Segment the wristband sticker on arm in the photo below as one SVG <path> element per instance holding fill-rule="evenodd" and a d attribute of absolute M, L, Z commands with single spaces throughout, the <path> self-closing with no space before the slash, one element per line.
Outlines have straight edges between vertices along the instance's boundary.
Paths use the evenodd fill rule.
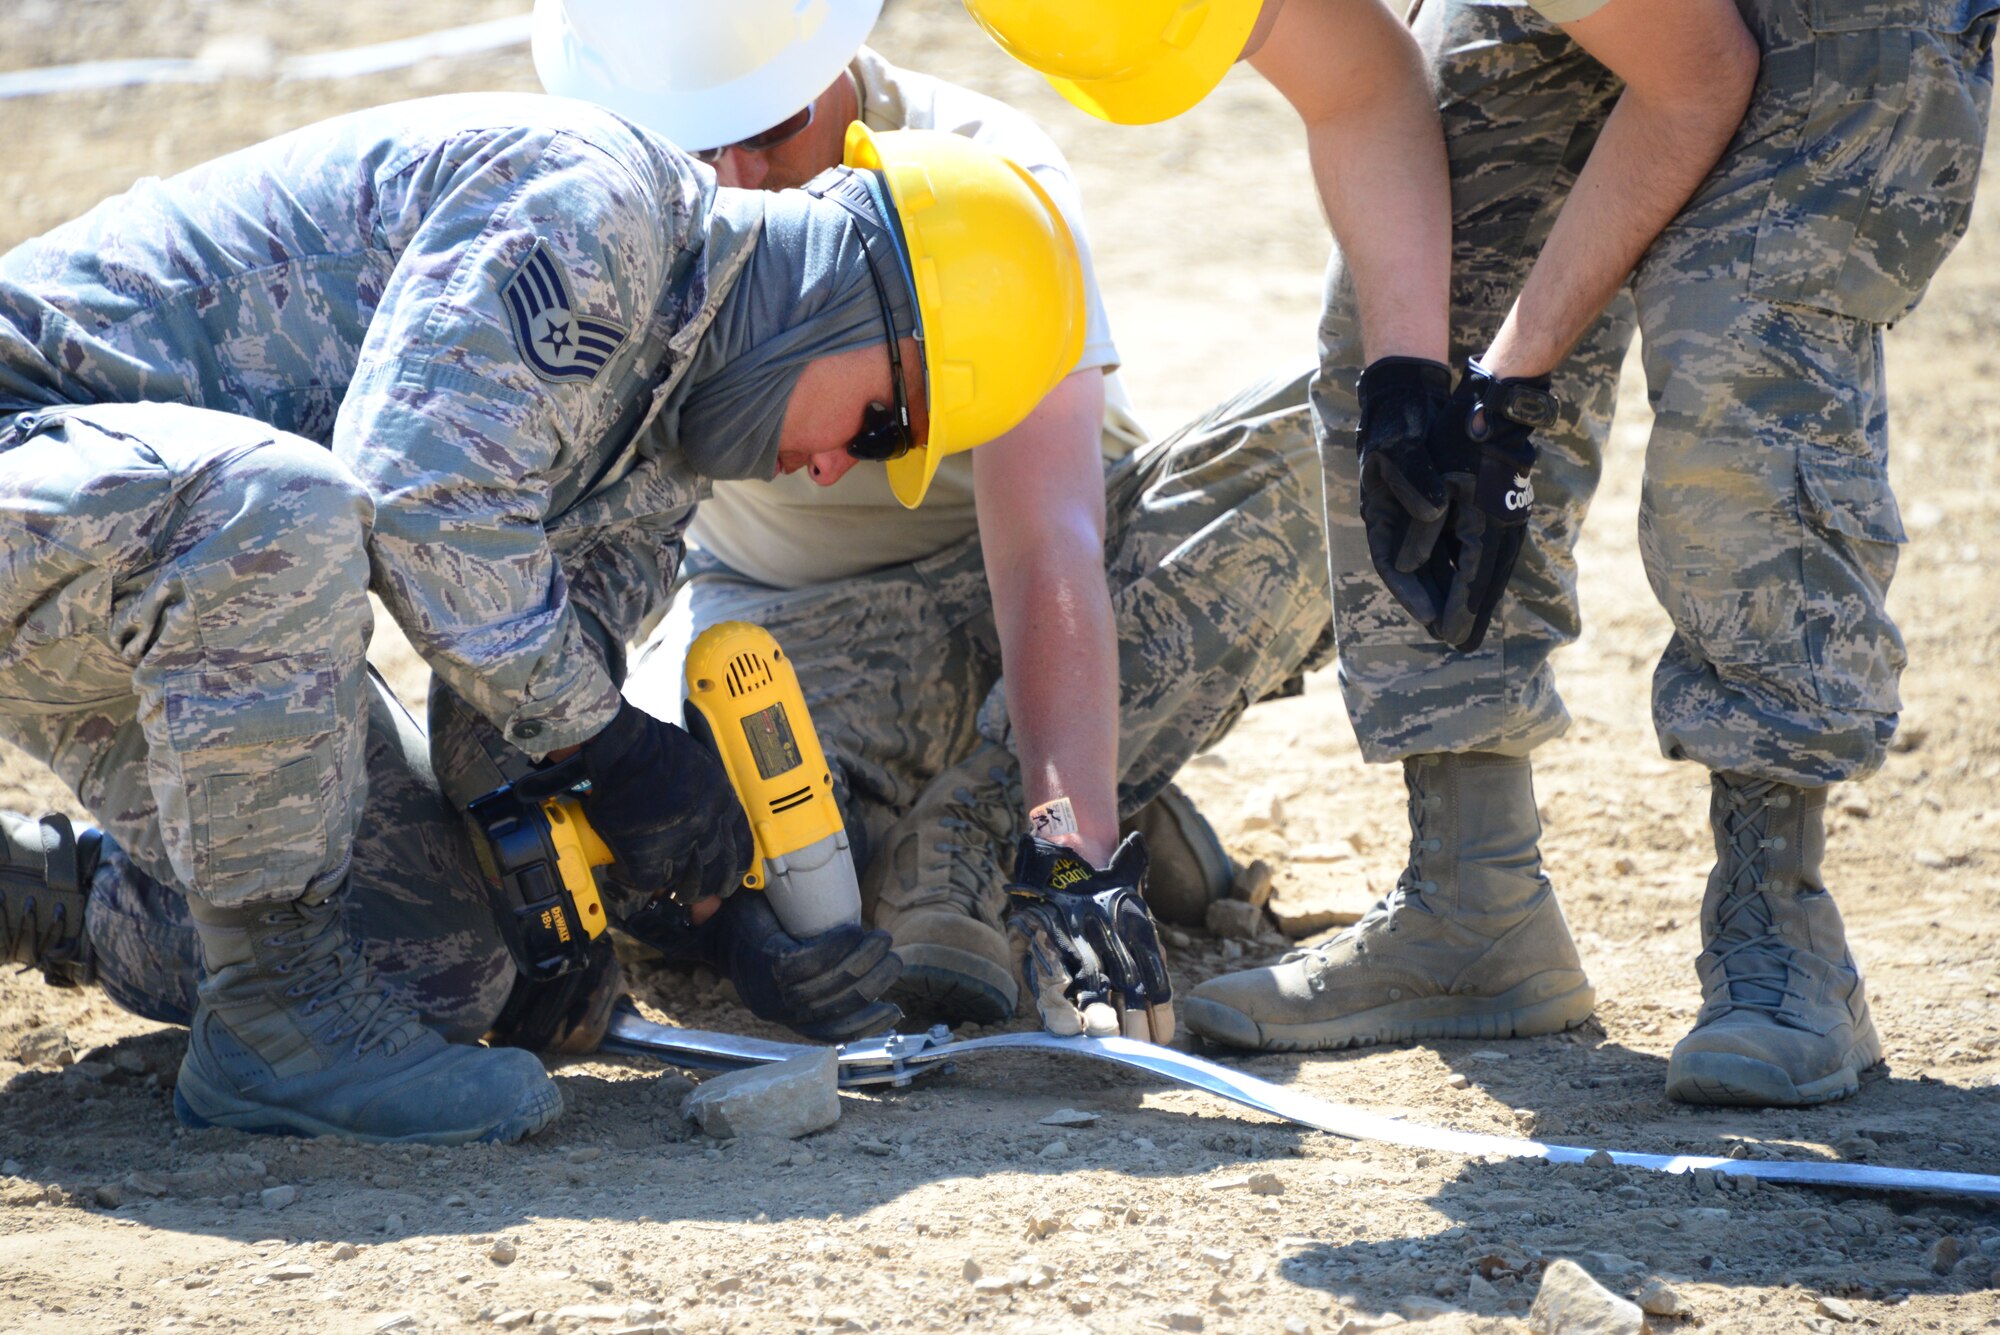
<path fill-rule="evenodd" d="M 1034 807 L 1029 814 L 1030 832 L 1037 838 L 1052 842 L 1063 836 L 1077 836 L 1079 832 L 1071 801 L 1065 795 Z"/>
<path fill-rule="evenodd" d="M 628 337 L 625 327 L 610 321 L 576 314 L 567 277 L 544 243 L 538 239 L 527 259 L 499 293 L 517 346 L 524 360 L 539 377 L 552 382 L 593 380 Z"/>

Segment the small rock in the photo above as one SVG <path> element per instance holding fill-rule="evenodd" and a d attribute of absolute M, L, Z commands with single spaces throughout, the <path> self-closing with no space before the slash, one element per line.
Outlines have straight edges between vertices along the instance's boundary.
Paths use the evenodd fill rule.
<path fill-rule="evenodd" d="M 1237 874 L 1230 888 L 1230 898 L 1261 908 L 1269 903 L 1273 894 L 1274 876 L 1270 865 L 1262 859 L 1254 859 Z"/>
<path fill-rule="evenodd" d="M 1858 818 L 1869 818 L 1872 814 L 1872 801 L 1867 790 L 1850 786 L 1843 786 L 1837 801 L 1837 809 L 1844 814 Z"/>
<path fill-rule="evenodd" d="M 270 1279 L 287 1281 L 309 1279 L 315 1274 L 314 1268 L 306 1265 L 293 1263 L 276 1266 L 264 1272 Z"/>
<path fill-rule="evenodd" d="M 1100 1115 L 1094 1112 L 1068 1108 L 1062 1108 L 1038 1120 L 1041 1125 L 1063 1128 L 1089 1126 L 1100 1120 Z"/>
<path fill-rule="evenodd" d="M 352 1259 L 359 1254 L 359 1248 L 353 1243 L 343 1241 L 334 1247 L 330 1254 L 333 1261 L 342 1261 Z"/>
<path fill-rule="evenodd" d="M 962 1277 L 969 1282 L 977 1282 L 984 1274 L 983 1268 L 976 1259 L 968 1257 L 964 1262 L 961 1269 Z"/>
<path fill-rule="evenodd" d="M 127 1174 L 123 1181 L 123 1185 L 127 1190 L 137 1194 L 152 1197 L 161 1197 L 166 1195 L 169 1189 L 168 1185 L 153 1175 L 142 1171 L 136 1170 Z"/>
<path fill-rule="evenodd" d="M 1062 1221 L 1054 1215 L 1042 1214 L 1030 1216 L 1026 1229 L 1027 1235 L 1032 1239 L 1039 1240 L 1053 1235 L 1062 1229 Z"/>
<path fill-rule="evenodd" d="M 602 1148 L 597 1146 L 582 1146 L 571 1149 L 566 1156 L 566 1161 L 571 1164 L 582 1164 L 592 1162 L 600 1158 L 603 1153 Z"/>
<path fill-rule="evenodd" d="M 124 1191 L 121 1185 L 114 1183 L 98 1186 L 93 1193 L 93 1198 L 99 1206 L 108 1209 L 117 1209 L 124 1201 Z"/>
<path fill-rule="evenodd" d="M 67 1066 L 75 1061 L 74 1047 L 66 1031 L 59 1025 L 44 1025 L 25 1032 L 16 1042 L 14 1051 L 15 1059 L 24 1065 L 37 1066 Z"/>
<path fill-rule="evenodd" d="M 1100 1231 L 1106 1227 L 1109 1221 L 1104 1211 L 1092 1209 L 1079 1212 L 1070 1222 L 1071 1230 L 1079 1232 L 1093 1232 Z"/>
<path fill-rule="evenodd" d="M 1224 899 L 1210 903 L 1206 912 L 1205 925 L 1210 933 L 1221 938 L 1243 940 L 1255 940 L 1262 933 L 1265 917 L 1263 909 L 1257 905 L 1234 899 Z"/>
<path fill-rule="evenodd" d="M 1629 876 L 1637 872 L 1637 862 L 1629 856 L 1622 856 L 1613 863 L 1615 872 L 1622 876 Z"/>
<path fill-rule="evenodd" d="M 1274 1172 L 1259 1172 L 1251 1174 L 1246 1185 L 1249 1192 L 1254 1195 L 1267 1196 L 1283 1195 L 1285 1188 L 1283 1182 Z"/>
<path fill-rule="evenodd" d="M 1198 1254 L 1200 1258 L 1216 1269 L 1227 1272 L 1233 1262 L 1234 1254 L 1226 1249 L 1214 1247 L 1203 1247 Z"/>
<path fill-rule="evenodd" d="M 1204 1328 L 1204 1317 L 1199 1311 L 1191 1307 L 1185 1306 L 1172 1309 L 1163 1317 L 1168 1330 L 1190 1332 L 1201 1332 Z"/>
<path fill-rule="evenodd" d="M 1928 869 L 1941 870 L 1952 866 L 1955 860 L 1936 849 L 1922 848 L 1915 851 L 1912 855 L 1913 860 L 1919 865 Z"/>
<path fill-rule="evenodd" d="M 1593 1168 L 1610 1168 L 1615 1166 L 1615 1159 L 1606 1149 L 1596 1149 L 1585 1160 L 1586 1165 Z"/>
<path fill-rule="evenodd" d="M 290 1183 L 274 1187 L 266 1188 L 260 1191 L 259 1198 L 264 1209 L 275 1210 L 285 1209 L 298 1199 L 298 1189 Z"/>
<path fill-rule="evenodd" d="M 1850 1304 L 1840 1298 L 1828 1296 L 1818 1299 L 1814 1307 L 1818 1313 L 1835 1321 L 1843 1323 L 1853 1323 L 1859 1320 L 1859 1314 Z"/>
<path fill-rule="evenodd" d="M 8 1158 L 0 1166 L 0 1173 L 9 1176 L 18 1176 L 23 1172 L 23 1166 L 16 1159 Z"/>
<path fill-rule="evenodd" d="M 1962 1255 L 1962 1248 L 1957 1238 L 1950 1235 L 1945 1235 L 1937 1240 L 1930 1249 L 1926 1260 L 1933 1273 L 1940 1275 L 1948 1274 L 1957 1264 Z"/>
<path fill-rule="evenodd" d="M 370 1329 L 378 1335 L 385 1335 L 389 1332 L 417 1329 L 416 1313 L 405 1311 L 385 1315 L 375 1320 Z"/>
<path fill-rule="evenodd" d="M 1284 1335 L 1311 1335 L 1311 1324 L 1303 1318 L 1294 1316 L 1287 1318 L 1283 1324 Z"/>
<path fill-rule="evenodd" d="M 1238 829 L 1245 832 L 1280 828 L 1287 818 L 1282 795 L 1272 790 L 1257 790 L 1247 799 L 1243 812 L 1238 821 Z"/>
<path fill-rule="evenodd" d="M 773 1064 L 726 1073 L 703 1082 L 688 1097 L 682 1111 L 707 1134 L 719 1139 L 761 1134 L 789 1140 L 833 1125 L 840 1116 L 837 1076 L 837 1055 L 831 1047 Z"/>
<path fill-rule="evenodd" d="M 1038 1151 L 1036 1157 L 1043 1159 L 1059 1159 L 1068 1157 L 1071 1152 L 1068 1143 L 1060 1138 L 1052 1141 Z"/>
<path fill-rule="evenodd" d="M 1470 1083 L 1469 1079 L 1465 1074 L 1458 1072 L 1453 1072 L 1446 1077 L 1446 1083 L 1448 1087 L 1461 1090 L 1469 1087 Z"/>
<path fill-rule="evenodd" d="M 511 1309 L 500 1313 L 491 1319 L 493 1324 L 504 1330 L 512 1330 L 526 1325 L 533 1319 L 534 1313 L 527 1309 Z"/>
<path fill-rule="evenodd" d="M 1682 1317 L 1692 1315 L 1692 1307 L 1672 1288 L 1657 1278 L 1647 1280 L 1635 1298 L 1639 1306 L 1647 1314 L 1672 1317 Z"/>
<path fill-rule="evenodd" d="M 1642 1335 L 1645 1317 L 1638 1306 L 1604 1289 L 1583 1268 L 1564 1258 L 1552 1262 L 1545 1272 L 1528 1317 L 1529 1329 L 1539 1335 Z"/>
<path fill-rule="evenodd" d="M 518 1258 L 518 1246 L 512 1238 L 501 1237 L 494 1242 L 488 1252 L 489 1259 L 496 1264 L 505 1265 L 510 1264 Z"/>
<path fill-rule="evenodd" d="M 1509 1060 L 1509 1054 L 1497 1050 L 1487 1049 L 1473 1051 L 1468 1056 L 1474 1060 L 1503 1062 Z"/>
<path fill-rule="evenodd" d="M 984 1276 L 974 1281 L 971 1287 L 976 1295 L 999 1296 L 1010 1293 L 1021 1284 L 1011 1273 L 1006 1275 L 996 1275 Z"/>
<path fill-rule="evenodd" d="M 1467 1294 L 1467 1301 L 1474 1306 L 1494 1306 L 1500 1304 L 1503 1300 L 1499 1289 L 1476 1271 L 1469 1278 Z"/>

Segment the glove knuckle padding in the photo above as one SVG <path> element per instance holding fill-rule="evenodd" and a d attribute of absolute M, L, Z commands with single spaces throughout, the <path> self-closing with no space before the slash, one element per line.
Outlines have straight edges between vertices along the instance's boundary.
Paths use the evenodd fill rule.
<path fill-rule="evenodd" d="M 587 810 L 590 821 L 614 855 L 613 880 L 647 891 L 664 887 L 679 903 L 730 891 L 747 866 L 750 847 L 747 822 L 719 761 L 684 731 L 623 702 L 613 721 L 582 746 L 583 771 L 590 781 Z"/>

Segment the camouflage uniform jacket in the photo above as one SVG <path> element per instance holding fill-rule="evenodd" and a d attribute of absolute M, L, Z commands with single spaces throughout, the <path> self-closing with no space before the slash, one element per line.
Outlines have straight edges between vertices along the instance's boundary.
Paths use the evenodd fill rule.
<path fill-rule="evenodd" d="M 335 119 L 221 158 L 167 180 L 151 179 L 0 258 L 0 427 L 21 411 L 110 402 L 180 402 L 248 416 L 327 446 L 364 484 L 377 507 L 370 554 L 373 587 L 440 678 L 524 749 L 536 755 L 589 738 L 616 712 L 623 645 L 672 582 L 699 483 L 682 458 L 647 448 L 646 423 L 675 382 L 754 243 L 762 212 L 755 194 L 717 193 L 712 175 L 664 144 L 583 103 L 511 95 L 467 95 L 404 103 Z"/>

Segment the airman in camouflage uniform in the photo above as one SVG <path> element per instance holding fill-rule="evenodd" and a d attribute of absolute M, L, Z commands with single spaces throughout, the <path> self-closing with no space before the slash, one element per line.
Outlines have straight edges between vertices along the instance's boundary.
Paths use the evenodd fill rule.
<path fill-rule="evenodd" d="M 982 925 L 1004 912 L 1004 871 L 1028 823 L 1002 677 L 1002 660 L 979 535 L 975 533 L 928 557 L 798 589 L 776 589 L 692 554 L 689 580 L 674 609 L 634 664 L 630 692 L 654 713 L 678 707 L 686 646 L 701 629 L 725 620 L 762 624 L 786 649 L 798 673 L 863 870 L 864 907 L 875 913 L 886 889 L 900 888 L 904 909 L 935 903 L 946 909 L 923 942 L 897 941 L 907 967 L 920 966 L 930 945 L 958 946 L 951 968 L 963 975 L 979 967 Z M 1119 700 L 1117 804 L 1121 820 L 1164 819 L 1171 806 L 1151 806 L 1188 759 L 1221 738 L 1245 708 L 1325 659 L 1329 611 L 1321 572 L 1320 485 L 1302 373 L 1263 381 L 1111 467 L 1106 474 L 1106 572 L 1117 631 Z M 1192 885 L 1176 900 L 1168 887 L 1148 889 L 1155 912 L 1171 921 L 1199 922 L 1208 898 Z M 1013 976 L 997 964 L 985 979 L 1014 1008 Z M 1148 845 L 1171 845 L 1168 834 L 1149 832 Z M 962 921 L 962 939 L 945 934 Z"/>
<path fill-rule="evenodd" d="M 381 1139 L 513 1139 L 558 1114 L 561 1096 L 527 1053 L 454 1045 L 491 1025 L 512 982 L 463 832 L 426 760 L 422 734 L 365 671 L 372 588 L 432 666 L 445 715 L 479 722 L 517 769 L 560 748 L 595 745 L 622 720 L 623 643 L 666 596 L 699 483 L 689 459 L 650 430 L 776 210 L 835 210 L 817 198 L 729 192 L 671 147 L 591 107 L 537 98 L 455 97 L 383 108 L 315 126 L 134 190 L 0 258 L 0 734 L 51 766 L 105 827 L 79 841 L 61 819 L 7 824 L 11 864 L 46 862 L 43 910 L 9 878 L 0 917 L 11 954 L 72 982 L 91 973 L 92 949 L 57 912 L 64 882 L 95 885 L 88 922 L 104 981 L 133 1009 L 194 1024 L 176 1104 L 187 1121 Z M 712 827 L 742 820 L 713 760 L 686 761 L 723 806 L 692 812 Z M 379 987 L 351 932 L 371 940 L 379 968 L 434 1028 Z M 868 286 L 842 269 L 842 291 Z"/>
<path fill-rule="evenodd" d="M 1990 101 L 1994 0 L 1741 0 L 1764 59 L 1745 121 L 1704 185 L 1646 252 L 1628 287 L 1554 374 L 1561 419 L 1539 432 L 1530 535 L 1490 635 L 1474 653 L 1433 643 L 1391 597 L 1371 566 L 1354 487 L 1355 378 L 1361 367 L 1352 295 L 1337 256 L 1331 271 L 1315 400 L 1323 455 L 1341 685 L 1366 758 L 1404 762 L 1411 792 L 1412 859 L 1399 890 L 1362 924 L 1323 950 L 1207 985 L 1190 1002 L 1191 1026 L 1243 1046 L 1320 1047 L 1405 1038 L 1539 1033 L 1583 1020 L 1592 996 L 1540 867 L 1526 756 L 1568 726 L 1548 657 L 1579 634 L 1574 544 L 1600 473 L 1618 369 L 1637 323 L 1654 414 L 1639 521 L 1645 569 L 1675 628 L 1653 680 L 1654 717 L 1664 753 L 1710 769 L 1717 859 L 1702 912 L 1704 1009 L 1668 1075 L 1673 1096 L 1698 1102 L 1807 1103 L 1848 1094 L 1881 1052 L 1838 914 L 1819 877 L 1825 787 L 1878 769 L 1895 726 L 1904 646 L 1883 602 L 1904 534 L 1888 478 L 1881 328 L 1911 310 L 1968 221 Z M 1427 0 L 1415 28 L 1437 71 L 1454 183 L 1453 355 L 1479 355 L 1494 337 L 1624 85 L 1565 33 L 1518 0 Z"/>

